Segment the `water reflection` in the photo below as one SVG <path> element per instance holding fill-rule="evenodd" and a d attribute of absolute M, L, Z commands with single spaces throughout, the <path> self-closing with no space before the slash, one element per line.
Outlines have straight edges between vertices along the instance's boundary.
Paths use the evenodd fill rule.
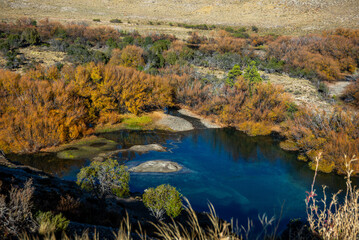
<path fill-rule="evenodd" d="M 169 159 L 183 165 L 188 171 L 170 174 L 131 174 L 130 187 L 132 191 L 142 191 L 147 188 L 166 183 L 176 186 L 190 201 L 194 208 L 199 211 L 207 210 L 208 201 L 212 202 L 220 217 L 230 220 L 231 217 L 239 218 L 239 224 L 246 224 L 247 218 L 256 219 L 259 213 L 278 214 L 284 204 L 281 229 L 292 218 L 305 218 L 305 191 L 309 190 L 312 182 L 313 174 L 306 163 L 297 161 L 295 153 L 286 152 L 280 149 L 278 141 L 270 137 L 249 137 L 242 133 L 233 129 L 227 128 L 225 129 L 207 129 L 176 133 L 161 131 L 123 131 L 99 134 L 99 136 L 118 142 L 117 148 L 128 148 L 134 145 L 157 143 L 164 145 L 169 150 L 165 152 L 151 152 L 144 154 L 130 152 L 120 153 L 117 157 L 129 166 L 137 165 L 145 161 L 157 159 Z M 60 160 L 53 154 L 44 154 L 42 155 L 20 156 L 10 156 L 10 159 L 15 159 L 21 163 L 33 166 L 66 179 L 75 179 L 77 173 L 81 167 L 89 164 L 89 160 Z M 317 179 L 317 194 L 321 197 L 320 185 L 328 185 L 328 195 L 346 187 L 344 177 L 333 174 L 323 174 L 319 173 Z M 354 184 L 358 185 L 358 179 L 353 179 Z"/>
<path fill-rule="evenodd" d="M 61 178 L 71 175 L 76 175 L 79 169 L 84 166 L 89 164 L 89 161 L 85 159 L 81 160 L 66 160 L 57 158 L 56 153 L 40 153 L 38 154 L 24 155 L 20 155 L 10 154 L 6 157 L 12 161 L 14 161 L 26 165 L 34 167 L 48 173 L 52 174 Z"/>

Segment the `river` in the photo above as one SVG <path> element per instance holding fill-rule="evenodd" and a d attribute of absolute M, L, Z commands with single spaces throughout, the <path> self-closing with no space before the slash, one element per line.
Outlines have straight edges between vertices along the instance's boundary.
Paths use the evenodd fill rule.
<path fill-rule="evenodd" d="M 130 167 L 150 160 L 165 159 L 177 162 L 184 167 L 179 173 L 131 173 L 130 188 L 132 192 L 143 192 L 144 189 L 166 183 L 173 185 L 189 200 L 195 210 L 200 211 L 207 211 L 209 202 L 213 204 L 219 217 L 229 220 L 233 218 L 238 220 L 239 224 L 246 224 L 248 218 L 256 220 L 259 214 L 265 213 L 269 216 L 275 215 L 277 219 L 281 218 L 280 229 L 284 229 L 285 225 L 292 219 L 305 219 L 305 201 L 306 191 L 309 191 L 314 172 L 310 170 L 307 164 L 296 160 L 297 154 L 284 151 L 279 147 L 279 141 L 268 136 L 264 137 L 250 137 L 241 132 L 231 128 L 224 128 L 220 129 L 199 129 L 178 133 L 162 131 L 134 131 L 126 130 L 102 134 L 98 136 L 116 141 L 118 149 L 125 148 L 139 144 L 159 143 L 167 148 L 168 152 L 151 152 L 143 154 L 133 153 L 120 153 L 116 159 Z M 80 168 L 90 163 L 89 159 L 77 160 L 66 160 L 58 159 L 55 154 L 37 154 L 35 155 L 9 156 L 10 159 L 35 167 L 67 180 L 75 180 Z M 345 181 L 343 176 L 319 173 L 316 182 L 318 197 L 322 196 L 321 185 L 327 185 L 329 196 L 340 189 L 345 189 Z M 359 180 L 355 179 L 353 183 L 357 184 Z M 281 216 L 281 208 L 284 208 Z"/>

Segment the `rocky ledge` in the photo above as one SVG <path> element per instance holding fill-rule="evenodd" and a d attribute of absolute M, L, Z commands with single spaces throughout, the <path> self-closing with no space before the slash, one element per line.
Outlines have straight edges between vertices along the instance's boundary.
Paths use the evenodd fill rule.
<path fill-rule="evenodd" d="M 177 172 L 181 170 L 182 170 L 183 167 L 180 165 L 178 163 L 166 160 L 151 160 L 153 161 L 148 161 L 139 165 L 135 167 L 130 168 L 129 171 L 134 172 L 139 172 L 146 173 L 144 172 L 153 173 L 166 173 Z"/>

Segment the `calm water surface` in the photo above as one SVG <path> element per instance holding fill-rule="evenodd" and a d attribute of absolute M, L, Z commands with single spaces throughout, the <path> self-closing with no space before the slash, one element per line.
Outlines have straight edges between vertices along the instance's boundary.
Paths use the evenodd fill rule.
<path fill-rule="evenodd" d="M 195 130 L 182 133 L 172 133 L 160 131 L 125 131 L 102 134 L 100 136 L 119 142 L 117 148 L 127 148 L 136 144 L 160 143 L 168 148 L 168 152 L 150 152 L 146 154 L 127 153 L 117 156 L 120 161 L 131 167 L 149 160 L 165 159 L 177 162 L 184 166 L 184 169 L 177 173 L 158 174 L 152 173 L 131 173 L 130 188 L 132 192 L 139 191 L 165 183 L 171 184 L 179 189 L 181 193 L 189 199 L 195 210 L 200 211 L 208 211 L 207 205 L 210 201 L 214 205 L 219 217 L 229 220 L 233 217 L 238 220 L 240 224 L 245 224 L 248 218 L 257 219 L 258 214 L 266 213 L 270 216 L 275 215 L 279 217 L 282 205 L 281 230 L 285 227 L 289 220 L 298 218 L 305 219 L 305 192 L 309 190 L 312 181 L 313 171 L 309 170 L 307 164 L 296 160 L 297 154 L 283 151 L 279 147 L 279 142 L 270 137 L 249 137 L 237 130 L 225 128 L 227 129 L 211 129 Z M 89 164 L 89 160 L 62 160 L 53 155 L 43 154 L 44 155 L 21 156 L 10 156 L 21 162 L 41 169 L 68 180 L 75 180 L 80 168 Z M 317 192 L 321 195 L 321 185 L 327 185 L 329 194 L 345 188 L 344 178 L 333 174 L 319 174 L 316 182 Z M 357 184 L 357 178 L 353 182 Z"/>

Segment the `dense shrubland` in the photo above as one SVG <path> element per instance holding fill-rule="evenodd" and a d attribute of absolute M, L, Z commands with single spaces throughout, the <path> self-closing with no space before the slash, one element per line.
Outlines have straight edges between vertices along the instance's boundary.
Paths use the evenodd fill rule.
<path fill-rule="evenodd" d="M 293 150 L 299 150 L 304 154 L 299 156 L 299 159 L 305 161 L 309 160 L 314 161 L 319 152 L 323 152 L 322 159 L 319 164 L 319 170 L 325 172 L 330 172 L 335 169 L 340 173 L 344 173 L 346 168 L 345 167 L 344 154 L 348 154 L 351 156 L 358 155 L 359 137 L 359 123 L 357 114 L 349 111 L 345 111 L 340 109 L 336 109 L 332 113 L 328 113 L 316 111 L 303 110 L 297 113 L 294 118 L 289 120 L 282 124 L 283 135 L 286 136 L 287 140 L 281 144 L 284 149 Z M 355 173 L 359 172 L 359 167 L 358 163 L 353 163 L 352 167 Z M 310 165 L 314 169 L 313 161 Z"/>
<path fill-rule="evenodd" d="M 193 32 L 186 43 L 168 35 L 154 35 L 142 36 L 135 32 L 129 33 L 105 27 L 89 27 L 82 25 L 64 25 L 54 22 L 22 19 L 13 24 L 0 23 L 0 50 L 7 61 L 6 68 L 13 69 L 20 67 L 26 59 L 17 53 L 19 48 L 36 45 L 67 53 L 67 60 L 73 64 L 60 64 L 45 69 L 39 65 L 30 67 L 23 75 L 7 70 L 0 71 L 0 148 L 6 152 L 24 153 L 35 152 L 47 147 L 61 144 L 93 133 L 96 126 L 126 122 L 122 114 L 131 113 L 137 115 L 148 111 L 181 105 L 192 109 L 227 126 L 233 126 L 251 135 L 265 135 L 276 132 L 286 139 L 280 144 L 283 149 L 300 152 L 299 159 L 305 161 L 314 169 L 326 172 L 336 171 L 348 175 L 348 192 L 344 205 L 330 216 L 328 207 L 318 215 L 313 188 L 307 200 L 309 225 L 312 232 L 324 238 L 336 237 L 345 232 L 339 223 L 345 218 L 351 224 L 356 223 L 352 213 L 357 214 L 358 192 L 350 186 L 350 175 L 359 172 L 359 164 L 353 161 L 349 163 L 344 155 L 359 155 L 359 122 L 357 114 L 344 108 L 328 112 L 297 106 L 281 87 L 263 82 L 257 68 L 299 76 L 321 81 L 335 81 L 355 72 L 359 64 L 359 34 L 357 30 L 340 30 L 299 37 L 288 37 L 249 35 L 245 29 L 226 28 L 207 38 Z M 0 194 L 0 230 L 8 235 L 15 235 L 22 231 L 36 231 L 52 234 L 66 229 L 68 222 L 62 215 L 55 215 L 49 212 L 38 213 L 37 218 L 31 213 L 33 188 L 28 182 L 23 189 L 12 188 L 7 196 Z M 251 225 L 240 232 L 234 232 L 234 227 L 218 218 L 211 206 L 209 217 L 212 228 L 202 228 L 196 214 L 190 206 L 185 211 L 190 220 L 188 229 L 176 222 L 168 224 L 161 223 L 154 226 L 163 239 L 183 238 L 216 239 L 242 239 L 249 235 Z M 108 160 L 102 163 L 95 162 L 80 172 L 78 182 L 81 187 L 96 193 L 99 198 L 106 194 L 121 196 L 128 194 L 128 172 L 115 161 Z M 182 209 L 180 194 L 172 186 L 160 186 L 145 193 L 143 198 L 146 205 L 156 217 L 161 218 L 165 211 L 171 217 L 177 217 Z M 212 75 L 204 76 L 194 70 L 190 64 L 230 71 L 222 79 Z M 347 89 L 346 97 L 354 106 L 358 106 L 358 80 Z M 260 220 L 265 231 L 261 237 L 275 238 L 276 232 L 267 232 L 267 228 L 273 225 L 273 220 L 263 216 Z M 130 239 L 131 226 L 128 224 L 117 233 L 117 239 Z M 59 209 L 64 212 L 77 203 L 63 197 Z M 335 222 L 336 231 L 328 232 L 328 220 Z M 205 26 L 197 25 L 190 27 L 204 30 Z M 315 157 L 323 151 L 320 161 Z M 333 204 L 338 206 L 335 196 Z M 21 218 L 16 214 L 22 212 Z M 348 163 L 352 169 L 348 170 Z"/>
<path fill-rule="evenodd" d="M 283 70 L 286 72 L 293 72 L 297 71 L 299 75 L 302 75 L 306 77 L 318 78 L 325 81 L 336 81 L 342 79 L 347 75 L 354 73 L 359 64 L 359 30 L 338 29 L 334 31 L 326 32 L 320 35 L 309 35 L 301 37 L 280 37 L 268 44 L 268 56 L 284 61 Z"/>
<path fill-rule="evenodd" d="M 64 66 L 60 72 L 55 66 L 46 70 L 40 68 L 29 71 L 21 76 L 12 72 L 0 70 L 0 96 L 5 100 L 0 102 L 0 119 L 1 133 L 0 148 L 7 152 L 35 152 L 44 147 L 56 145 L 81 137 L 91 132 L 91 125 L 102 123 L 115 123 L 121 121 L 121 113 L 131 112 L 137 114 L 141 112 L 173 105 L 173 89 L 163 78 L 149 75 L 131 68 L 110 65 L 92 64 L 76 67 Z"/>
<path fill-rule="evenodd" d="M 351 104 L 356 108 L 359 109 L 359 77 L 357 77 L 356 81 L 352 82 L 346 89 L 346 91 L 342 97 L 343 99 Z"/>
<path fill-rule="evenodd" d="M 170 35 L 154 35 L 142 36 L 136 32 L 119 31 L 109 27 L 89 27 L 84 24 L 80 25 L 71 24 L 63 25 L 57 22 L 51 22 L 44 20 L 37 22 L 30 19 L 21 19 L 14 23 L 0 23 L 0 49 L 8 60 L 8 67 L 13 68 L 21 65 L 21 57 L 16 52 L 19 47 L 25 47 L 31 45 L 46 45 L 54 49 L 67 52 L 69 60 L 77 64 L 87 62 L 107 62 L 111 56 L 111 50 L 115 48 L 123 49 L 129 45 L 134 45 L 143 49 L 143 53 L 145 69 L 152 73 L 157 73 L 155 69 L 176 64 L 186 65 L 190 63 L 225 69 L 231 69 L 234 64 L 249 64 L 253 59 L 257 62 L 260 68 L 272 71 L 285 72 L 295 76 L 305 77 L 313 80 L 334 81 L 342 79 L 347 75 L 354 73 L 359 64 L 359 30 L 341 29 L 297 37 L 279 36 L 272 34 L 262 36 L 254 31 L 250 36 L 245 28 L 237 28 L 228 27 L 223 30 L 219 30 L 208 37 L 201 36 L 193 31 L 187 42 L 172 44 L 177 39 Z M 224 68 L 222 62 L 235 61 Z"/>
<path fill-rule="evenodd" d="M 147 111 L 178 105 L 184 105 L 227 126 L 236 127 L 251 135 L 265 135 L 278 131 L 286 140 L 281 145 L 284 149 L 300 151 L 300 160 L 313 160 L 318 151 L 323 151 L 323 160 L 319 169 L 328 172 L 334 170 L 343 172 L 343 153 L 358 154 L 358 124 L 356 114 L 345 108 L 326 113 L 297 106 L 281 88 L 261 81 L 257 68 L 270 71 L 283 72 L 317 81 L 333 81 L 342 79 L 356 70 L 359 62 L 358 31 L 341 29 L 320 34 L 292 37 L 269 35 L 261 36 L 256 33 L 244 36 L 246 29 L 226 28 L 206 37 L 193 32 L 185 43 L 170 35 L 154 35 L 142 36 L 136 32 L 125 32 L 106 27 L 88 27 L 84 25 L 64 25 L 46 20 L 37 22 L 22 18 L 16 23 L 0 23 L 0 47 L 4 56 L 10 55 L 8 67 L 22 64 L 16 52 L 18 48 L 33 45 L 40 45 L 54 50 L 66 52 L 68 61 L 75 64 L 69 65 L 59 64 L 44 70 L 41 66 L 32 66 L 22 75 L 4 70 L 0 71 L 0 97 L 7 100 L 0 103 L 0 147 L 8 152 L 34 152 L 46 147 L 61 144 L 92 133 L 95 126 L 122 122 L 124 113 L 140 114 Z M 197 72 L 193 65 L 225 70 L 231 70 L 222 78 Z M 348 88 L 347 97 L 353 105 L 357 105 L 357 83 L 353 82 L 352 87 Z M 354 164 L 355 171 L 359 170 Z"/>

